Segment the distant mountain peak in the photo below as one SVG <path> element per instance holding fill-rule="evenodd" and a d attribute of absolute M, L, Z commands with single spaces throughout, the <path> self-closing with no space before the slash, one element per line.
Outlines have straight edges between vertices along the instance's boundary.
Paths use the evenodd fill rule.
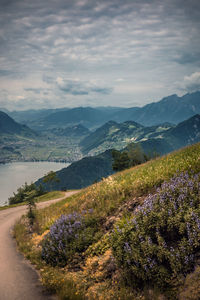
<path fill-rule="evenodd" d="M 30 135 L 35 135 L 37 134 L 25 125 L 20 124 L 16 122 L 9 116 L 4 112 L 0 111 L 0 133 L 3 134 L 13 134 Z"/>

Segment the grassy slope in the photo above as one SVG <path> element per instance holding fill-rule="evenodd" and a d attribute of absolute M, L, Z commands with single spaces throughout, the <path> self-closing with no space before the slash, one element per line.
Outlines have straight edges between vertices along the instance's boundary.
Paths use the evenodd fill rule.
<path fill-rule="evenodd" d="M 108 266 L 112 265 L 112 256 L 107 237 L 110 230 L 112 230 L 114 222 L 128 213 L 132 212 L 137 205 L 142 203 L 146 194 L 154 192 L 156 186 L 159 186 L 164 180 L 168 180 L 176 173 L 182 171 L 189 171 L 200 172 L 200 143 L 186 148 L 185 148 L 158 159 L 150 161 L 143 165 L 138 166 L 116 174 L 105 179 L 101 182 L 93 185 L 85 189 L 72 197 L 55 204 L 38 212 L 37 221 L 37 232 L 31 236 L 27 233 L 27 229 L 23 220 L 15 226 L 15 235 L 17 239 L 19 247 L 34 264 L 41 270 L 42 282 L 50 289 L 57 292 L 62 299 L 145 299 L 143 294 L 136 296 L 132 290 L 124 289 L 117 276 L 116 281 L 108 275 Z M 61 269 L 48 266 L 40 259 L 40 254 L 41 248 L 40 243 L 48 229 L 61 214 L 66 214 L 75 211 L 80 211 L 93 208 L 93 216 L 100 227 L 99 241 L 90 246 L 82 258 L 74 258 L 76 261 L 76 269 L 69 265 Z"/>

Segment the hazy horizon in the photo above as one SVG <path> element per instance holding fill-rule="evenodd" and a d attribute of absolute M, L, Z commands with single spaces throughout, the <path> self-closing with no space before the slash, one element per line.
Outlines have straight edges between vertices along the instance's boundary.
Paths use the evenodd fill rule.
<path fill-rule="evenodd" d="M 162 98 L 163 99 L 158 99 L 157 101 L 153 101 L 143 105 L 130 106 L 126 107 L 121 105 L 117 106 L 105 105 L 101 106 L 97 105 L 89 106 L 88 105 L 74 106 L 68 107 L 70 106 L 56 107 L 56 106 L 53 108 L 46 107 L 42 108 L 38 108 L 22 109 L 18 109 L 10 110 L 6 108 L 2 107 L 0 107 L 0 110 L 9 111 L 9 112 L 20 111 L 37 110 L 41 110 L 56 109 L 63 110 L 61 109 L 66 109 L 83 108 L 114 108 L 112 109 L 122 108 L 126 109 L 127 108 L 139 107 L 141 108 L 149 104 L 159 102 L 166 98 L 170 97 L 171 96 L 175 95 L 179 97 L 180 96 L 176 94 L 172 94 Z M 183 95 L 184 96 L 188 94 L 192 94 L 193 93 L 188 93 Z M 200 92 L 198 89 L 196 92 Z"/>

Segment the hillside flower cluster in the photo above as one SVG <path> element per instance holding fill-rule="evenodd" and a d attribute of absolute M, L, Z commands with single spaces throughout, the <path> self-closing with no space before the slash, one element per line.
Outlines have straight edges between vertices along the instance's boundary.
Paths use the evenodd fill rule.
<path fill-rule="evenodd" d="M 86 213 L 90 215 L 93 212 L 89 211 L 87 212 L 85 211 L 80 214 L 75 212 L 71 214 L 66 215 L 62 215 L 50 228 L 50 232 L 46 236 L 43 241 L 42 246 L 42 258 L 49 264 L 53 266 L 65 266 L 68 261 L 73 257 L 74 253 L 81 253 L 90 245 L 93 240 L 93 235 L 95 234 L 96 228 L 92 218 L 88 217 L 87 222 L 84 216 Z"/>
<path fill-rule="evenodd" d="M 138 207 L 134 216 L 121 221 L 117 224 L 111 235 L 111 244 L 113 253 L 119 265 L 125 272 L 127 280 L 133 283 L 141 285 L 150 282 L 162 286 L 169 284 L 170 280 L 181 273 L 185 275 L 193 269 L 200 246 L 200 174 L 190 175 L 186 172 L 175 176 L 168 182 L 164 182 L 161 187 L 157 189 L 156 193 L 147 197 L 143 205 Z"/>
<path fill-rule="evenodd" d="M 80 214 L 74 213 L 75 214 L 63 215 L 51 226 L 50 231 L 47 235 L 43 243 L 42 252 L 42 258 L 48 263 L 52 265 L 58 265 L 63 264 L 66 260 L 66 254 L 70 251 L 69 246 L 69 245 L 78 235 L 78 233 L 83 226 L 82 217 Z"/>

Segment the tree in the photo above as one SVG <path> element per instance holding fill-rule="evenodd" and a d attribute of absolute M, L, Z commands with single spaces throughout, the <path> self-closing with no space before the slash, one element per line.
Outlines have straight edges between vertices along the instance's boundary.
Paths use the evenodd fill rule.
<path fill-rule="evenodd" d="M 140 144 L 138 143 L 132 143 L 127 146 L 127 152 L 130 162 L 130 166 L 134 166 L 145 162 L 149 160 L 149 159 L 145 153 L 144 153 Z"/>
<path fill-rule="evenodd" d="M 10 205 L 13 204 L 22 203 L 20 202 L 28 201 L 31 197 L 33 198 L 41 195 L 45 193 L 41 186 L 37 187 L 36 185 L 32 183 L 29 186 L 25 181 L 25 184 L 18 188 L 16 193 L 8 199 Z"/>
<path fill-rule="evenodd" d="M 127 152 L 123 152 L 121 153 L 120 151 L 114 150 L 113 149 L 112 154 L 114 161 L 112 165 L 113 170 L 116 171 L 120 171 L 125 169 L 129 167 L 130 166 L 130 162 Z"/>
<path fill-rule="evenodd" d="M 33 190 L 29 192 L 26 196 L 25 201 L 27 201 L 27 203 L 28 211 L 27 216 L 29 220 L 29 224 L 31 228 L 32 227 L 34 223 L 36 216 L 36 209 L 35 198 L 37 195 L 37 191 L 35 190 Z"/>
<path fill-rule="evenodd" d="M 150 158 L 145 154 L 140 145 L 141 144 L 136 143 L 132 143 L 128 145 L 126 149 L 122 152 L 115 150 L 112 151 L 113 162 L 112 167 L 114 171 L 120 171 L 145 162 L 149 160 Z"/>

